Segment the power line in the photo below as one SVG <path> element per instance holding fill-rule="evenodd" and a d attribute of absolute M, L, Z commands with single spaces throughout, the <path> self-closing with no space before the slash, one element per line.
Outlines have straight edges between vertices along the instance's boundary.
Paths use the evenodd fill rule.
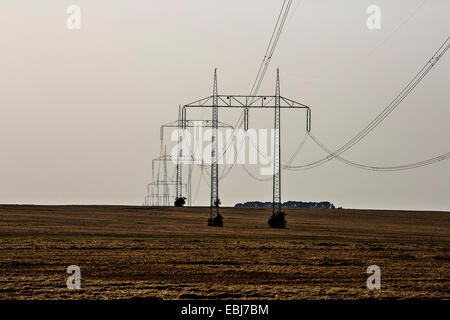
<path fill-rule="evenodd" d="M 286 165 L 289 166 L 293 161 L 301 150 L 305 143 L 308 137 L 308 133 L 305 133 L 304 137 L 300 143 L 296 150 L 289 159 L 289 160 Z"/>
<path fill-rule="evenodd" d="M 338 156 L 334 157 L 338 160 L 346 164 L 360 169 L 374 171 L 399 171 L 411 169 L 429 165 L 433 164 L 437 162 L 445 160 L 450 158 L 450 152 L 430 159 L 404 165 L 390 166 L 380 167 L 382 166 L 370 166 L 357 163 Z M 324 146 L 320 141 L 310 134 L 311 139 L 318 145 L 321 149 L 330 154 L 333 153 L 329 149 Z"/>
<path fill-rule="evenodd" d="M 263 61 L 264 67 L 257 85 L 255 89 L 254 94 L 255 95 L 258 93 L 266 72 L 270 63 L 270 61 L 273 55 L 280 37 L 287 17 L 293 0 L 289 0 L 285 10 L 283 14 L 282 20 L 276 34 L 276 36 L 274 40 L 270 50 L 268 54 L 266 52 L 266 54 Z M 280 14 L 283 12 L 281 10 Z M 284 4 L 283 2 L 283 6 L 284 8 Z"/>
<path fill-rule="evenodd" d="M 335 151 L 330 153 L 327 157 L 321 159 L 304 165 L 294 165 L 296 166 L 285 165 L 285 168 L 289 170 L 303 170 L 313 168 L 322 165 L 338 156 L 355 145 L 371 132 L 377 126 L 393 111 L 395 110 L 397 106 L 401 104 L 404 100 L 416 87 L 428 73 L 437 63 L 447 51 L 450 46 L 450 37 L 448 37 L 432 57 L 420 70 L 416 75 L 383 111 L 368 125 L 354 137 Z"/>
<path fill-rule="evenodd" d="M 303 0 L 298 0 L 298 1 L 294 9 L 288 19 L 286 25 L 286 27 L 289 26 L 289 25 L 299 6 L 302 1 Z"/>
<path fill-rule="evenodd" d="M 283 13 L 284 7 L 285 9 L 286 0 L 284 0 L 283 3 L 282 7 L 279 14 L 273 31 L 263 59 L 258 71 L 256 78 L 253 84 L 249 95 L 252 95 L 256 84 L 257 83 L 261 73 L 261 71 L 263 67 L 266 62 L 267 57 L 271 47 L 272 42 L 276 33 L 277 28 L 280 21 L 280 19 Z"/>
<path fill-rule="evenodd" d="M 263 81 L 271 59 L 273 55 L 280 37 L 282 33 L 290 8 L 292 4 L 292 0 L 284 0 L 280 11 L 268 45 L 266 49 L 265 53 L 249 95 L 257 95 L 258 92 Z M 235 134 L 236 130 L 240 129 L 244 123 L 246 111 L 245 108 L 241 113 L 234 127 L 231 140 L 225 148 L 225 149 L 219 157 L 221 159 L 234 143 L 236 136 Z M 227 168 L 224 167 L 220 180 L 224 179 L 234 167 L 234 163 Z M 249 175 L 251 177 L 257 180 L 259 179 L 250 173 L 247 168 L 244 168 Z M 242 149 L 243 143 L 236 148 L 238 153 Z"/>
<path fill-rule="evenodd" d="M 282 29 L 283 24 L 285 19 L 282 18 L 285 8 L 286 4 L 286 0 L 284 0 L 280 11 L 268 45 L 263 58 L 256 77 L 251 88 L 249 95 L 256 95 L 263 80 L 272 55 L 275 49 L 279 36 L 278 36 L 280 28 Z M 233 133 L 233 137 L 230 143 L 225 147 L 225 151 L 222 153 L 221 157 L 223 157 L 224 153 L 227 152 L 231 145 L 234 144 L 235 136 L 234 132 L 243 126 L 244 120 L 243 116 L 245 115 L 246 111 L 244 108 L 240 114 L 238 119 L 234 127 Z M 286 12 L 288 12 L 292 0 L 289 0 L 288 5 Z M 274 43 L 274 37 L 277 40 Z M 280 25 L 280 18 L 282 23 Z M 254 86 L 258 83 L 257 87 Z M 233 166 L 229 169 L 231 170 Z M 263 73 L 260 72 L 263 70 Z"/>
<path fill-rule="evenodd" d="M 305 133 L 305 134 L 299 145 L 289 159 L 286 165 L 282 167 L 285 168 L 285 166 L 289 166 L 297 156 L 303 147 L 308 137 L 308 133 Z M 260 178 L 251 173 L 247 166 L 243 163 L 243 167 L 247 174 L 254 179 L 262 182 L 266 182 L 270 181 L 273 177 Z M 268 159 L 259 149 L 257 145 L 256 147 L 254 143 L 250 138 L 249 140 L 250 142 L 257 151 L 259 156 L 263 157 L 266 161 L 271 161 L 271 159 Z"/>
<path fill-rule="evenodd" d="M 429 0 L 423 0 L 411 13 L 408 17 L 399 24 L 385 39 L 378 45 L 368 54 L 369 56 L 379 49 L 381 47 L 387 43 L 394 35 L 408 23 L 419 11 Z"/>
<path fill-rule="evenodd" d="M 199 193 L 200 188 L 203 175 L 204 167 L 200 167 L 200 169 L 201 169 L 198 183 L 195 195 L 193 201 L 194 202 L 196 201 Z"/>
<path fill-rule="evenodd" d="M 261 64 L 256 78 L 251 90 L 250 95 L 256 95 L 259 91 L 260 88 L 277 45 L 283 30 L 290 8 L 292 4 L 292 0 L 288 0 L 287 5 L 285 0 L 284 1 L 281 9 L 273 32 L 268 46 Z M 261 178 L 257 177 L 251 173 L 249 169 L 243 163 L 243 167 L 246 173 L 252 178 L 261 182 L 270 181 L 271 178 Z M 244 114 L 248 114 L 248 110 L 244 110 Z M 240 147 L 238 151 L 240 153 Z M 257 148 L 259 154 L 259 149 Z M 232 165 L 230 169 L 231 171 Z M 243 120 L 246 121 L 247 119 Z"/>

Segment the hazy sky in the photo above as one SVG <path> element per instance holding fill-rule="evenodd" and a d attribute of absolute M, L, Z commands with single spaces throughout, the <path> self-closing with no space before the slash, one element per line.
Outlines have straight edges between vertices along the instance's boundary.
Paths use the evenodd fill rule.
<path fill-rule="evenodd" d="M 213 68 L 218 67 L 220 93 L 247 94 L 255 77 L 283 0 L 185 0 L 181 1 L 143 0 L 101 0 L 41 1 L 4 0 L 0 12 L 0 203 L 73 204 L 141 204 L 151 177 L 151 160 L 159 154 L 159 129 L 161 124 L 176 120 L 178 106 L 211 94 Z M 336 148 L 353 136 L 383 110 L 431 56 L 450 33 L 450 0 L 429 0 L 408 20 L 423 0 L 303 0 L 286 25 L 260 93 L 273 95 L 275 88 L 275 69 L 280 67 L 282 95 L 310 105 L 313 111 L 313 134 L 330 148 Z M 308 171 L 283 172 L 282 200 L 327 201 L 348 208 L 382 208 L 450 210 L 450 160 L 426 167 L 400 172 L 369 172 L 356 169 L 336 161 Z M 420 161 L 449 151 L 450 56 L 446 55 L 407 100 L 364 140 L 344 154 L 346 158 L 366 164 L 386 166 Z M 238 165 L 220 185 L 220 197 L 225 206 L 248 200 L 271 200 L 272 184 L 254 181 Z M 300 111 L 282 113 L 283 159 L 288 159 L 305 133 L 304 114 Z M 81 30 L 69 31 L 66 26 L 67 7 L 73 3 L 82 9 Z M 373 4 L 381 6 L 381 30 L 370 30 L 366 27 L 367 7 Z M 323 152 L 309 140 L 294 163 L 304 163 L 323 157 Z M 271 126 L 273 111 L 251 113 L 251 126 Z M 196 204 L 209 205 L 209 185 L 202 182 Z M 220 120 L 233 124 L 240 113 L 234 112 L 220 113 Z M 197 118 L 210 118 L 210 110 L 191 115 Z M 198 169 L 193 176 L 193 190 L 197 191 Z"/>

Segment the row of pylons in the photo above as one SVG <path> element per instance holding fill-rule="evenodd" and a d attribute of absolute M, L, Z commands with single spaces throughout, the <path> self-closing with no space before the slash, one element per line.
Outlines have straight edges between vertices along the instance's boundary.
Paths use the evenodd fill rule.
<path fill-rule="evenodd" d="M 251 95 L 247 96 L 239 95 L 219 95 L 218 91 L 217 76 L 217 68 L 214 72 L 213 95 L 180 107 L 178 115 L 177 127 L 178 133 L 178 149 L 176 163 L 176 193 L 174 204 L 177 208 L 186 205 L 186 197 L 183 196 L 183 176 L 182 172 L 183 168 L 182 160 L 183 158 L 182 141 L 183 137 L 182 130 L 190 126 L 190 120 L 187 119 L 187 110 L 190 108 L 211 108 L 211 120 L 202 120 L 207 122 L 206 125 L 212 129 L 211 143 L 210 186 L 210 208 L 208 220 L 208 226 L 223 227 L 223 218 L 220 212 L 219 184 L 218 139 L 218 128 L 226 125 L 219 122 L 219 108 L 243 108 L 244 114 L 244 130 L 248 130 L 249 116 L 249 110 L 256 108 L 274 108 L 274 134 L 272 156 L 273 154 L 273 185 L 272 214 L 268 221 L 269 226 L 275 228 L 286 228 L 286 213 L 282 210 L 281 191 L 281 109 L 286 108 L 293 109 L 302 108 L 307 110 L 306 131 L 311 131 L 311 111 L 309 107 L 305 105 L 286 98 L 281 96 L 280 91 L 280 78 L 279 71 L 277 68 L 275 96 L 259 96 Z"/>

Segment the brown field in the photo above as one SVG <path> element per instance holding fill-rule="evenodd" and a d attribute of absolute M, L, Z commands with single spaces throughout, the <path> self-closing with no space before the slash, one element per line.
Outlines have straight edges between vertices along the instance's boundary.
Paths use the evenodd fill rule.
<path fill-rule="evenodd" d="M 284 230 L 269 229 L 266 222 L 272 210 L 223 208 L 224 228 L 206 227 L 208 208 L 154 208 L 115 206 L 12 206 L 2 205 L 0 209 L 0 299 L 118 299 L 141 298 L 174 299 L 363 299 L 367 298 L 390 299 L 426 298 L 450 299 L 450 212 L 427 212 L 303 209 L 288 209 L 288 228 Z M 66 289 L 66 268 L 70 265 L 77 265 L 81 267 L 82 289 L 77 292 Z M 366 286 L 366 268 L 373 264 L 381 266 L 382 290 L 369 291 Z"/>

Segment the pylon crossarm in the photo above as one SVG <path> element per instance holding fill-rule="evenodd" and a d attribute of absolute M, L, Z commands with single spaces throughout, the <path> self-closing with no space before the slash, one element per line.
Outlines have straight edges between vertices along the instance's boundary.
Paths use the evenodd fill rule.
<path fill-rule="evenodd" d="M 176 185 L 176 181 L 167 181 L 161 180 L 157 180 L 148 184 L 150 186 L 159 184 L 162 185 Z"/>
<path fill-rule="evenodd" d="M 176 182 L 175 181 L 171 182 L 167 182 L 160 180 L 161 181 L 156 181 L 149 183 L 148 182 L 148 186 L 156 186 L 160 185 L 165 186 L 176 186 Z M 185 184 L 181 185 L 186 188 L 187 186 L 186 182 Z M 161 195 L 161 197 L 167 196 L 165 195 Z"/>
<path fill-rule="evenodd" d="M 305 108 L 309 109 L 309 106 L 303 104 L 287 98 L 280 96 L 280 107 L 283 108 Z M 285 104 L 282 103 L 284 102 Z"/>
<path fill-rule="evenodd" d="M 216 107 L 221 108 L 272 108 L 276 107 L 275 96 L 258 96 L 248 95 L 250 96 L 242 95 L 217 95 L 217 101 L 218 103 Z M 203 107 L 210 108 L 214 107 L 213 97 L 208 97 L 192 103 L 184 105 L 183 108 L 201 108 Z M 280 97 L 280 108 L 308 108 L 310 107 L 304 104 L 285 97 Z"/>
<path fill-rule="evenodd" d="M 212 121 L 203 119 L 204 120 L 193 120 L 181 119 L 182 125 L 180 126 L 184 129 L 198 127 L 212 127 Z M 179 124 L 180 124 L 179 120 L 177 120 L 165 124 L 160 127 L 160 140 L 164 140 L 164 129 L 169 128 L 178 128 Z M 218 121 L 218 127 L 223 128 L 229 128 L 233 129 L 233 126 L 220 121 Z"/>
<path fill-rule="evenodd" d="M 206 104 L 212 104 L 213 96 L 209 96 L 205 98 L 203 98 L 198 100 L 183 106 L 183 107 L 190 106 L 202 106 Z"/>
<path fill-rule="evenodd" d="M 198 126 L 203 127 L 210 127 L 212 124 L 212 120 L 185 120 L 185 127 L 194 127 Z M 172 122 L 171 122 L 161 126 L 163 128 L 177 128 L 178 126 L 178 121 L 174 121 Z M 220 121 L 218 121 L 218 127 L 222 127 L 233 128 L 233 126 Z"/>

